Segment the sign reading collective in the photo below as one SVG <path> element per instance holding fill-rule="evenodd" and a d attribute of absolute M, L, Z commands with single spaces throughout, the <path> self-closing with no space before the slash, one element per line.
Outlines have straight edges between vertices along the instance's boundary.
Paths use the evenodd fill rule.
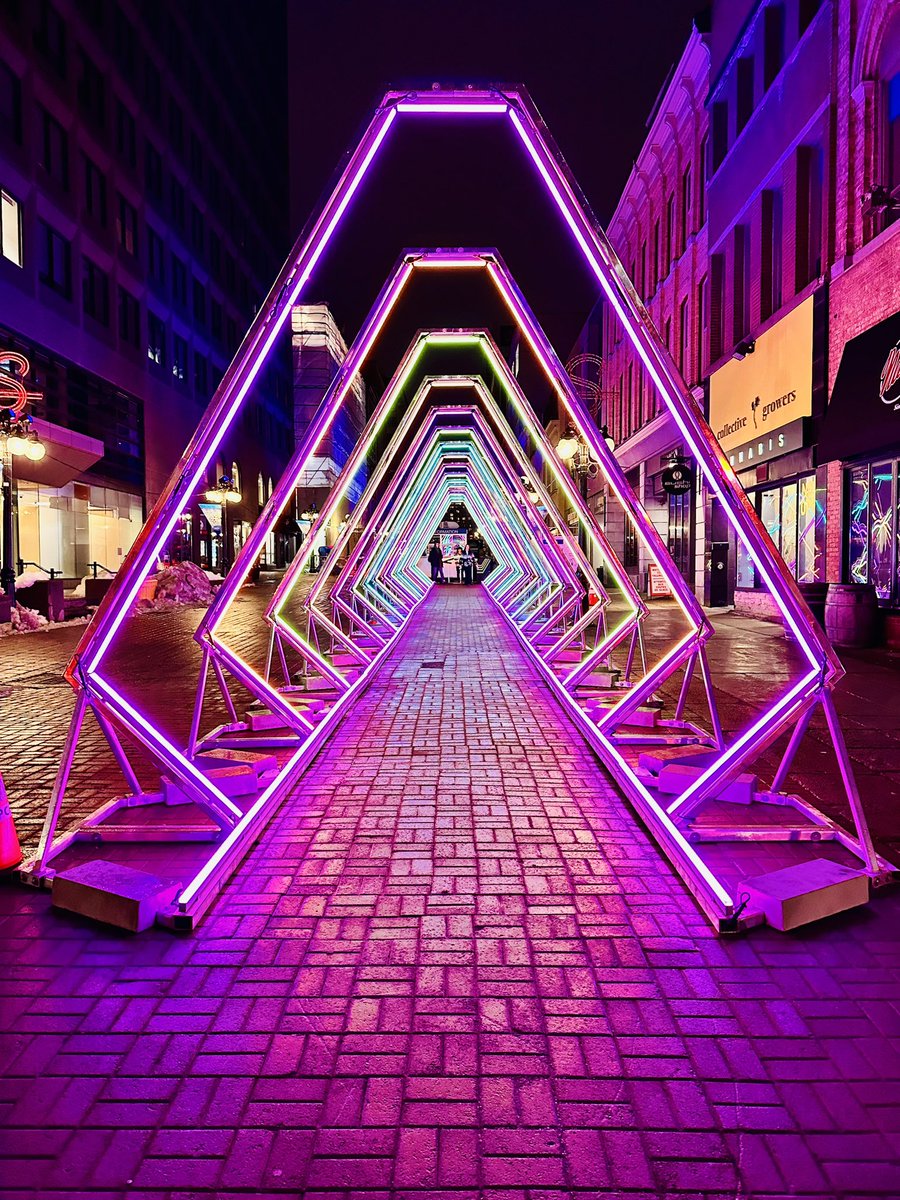
<path fill-rule="evenodd" d="M 732 466 L 739 469 L 760 463 L 802 446 L 802 419 L 812 414 L 813 300 L 811 295 L 756 340 L 754 351 L 742 359 L 729 361 L 713 374 L 710 380 L 710 424 Z"/>

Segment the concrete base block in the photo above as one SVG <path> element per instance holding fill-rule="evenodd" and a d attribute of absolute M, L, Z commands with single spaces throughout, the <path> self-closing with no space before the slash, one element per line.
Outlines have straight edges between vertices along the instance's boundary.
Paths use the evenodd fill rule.
<path fill-rule="evenodd" d="M 178 885 L 165 884 L 152 874 L 104 860 L 95 860 L 56 874 L 53 881 L 51 902 L 55 907 L 85 916 L 97 921 L 134 932 L 142 932 L 154 923 L 157 912 L 171 902 L 178 890 Z"/>
<path fill-rule="evenodd" d="M 660 792 L 673 795 L 679 794 L 687 789 L 705 771 L 704 767 L 692 765 L 678 761 L 668 763 L 660 770 L 657 781 L 657 786 Z M 739 804 L 750 804 L 753 800 L 759 777 L 749 773 L 742 773 L 714 793 L 714 799 Z"/>
<path fill-rule="evenodd" d="M 783 931 L 793 929 L 808 923 L 867 903 L 870 889 L 869 880 L 864 872 L 824 859 L 815 859 L 746 880 L 739 890 L 739 894 L 750 893 L 750 907 L 760 908 L 770 926 Z"/>

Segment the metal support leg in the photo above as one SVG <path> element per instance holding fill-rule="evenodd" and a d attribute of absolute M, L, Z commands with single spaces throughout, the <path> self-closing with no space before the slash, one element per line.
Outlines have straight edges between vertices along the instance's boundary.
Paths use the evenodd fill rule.
<path fill-rule="evenodd" d="M 862 805 L 854 773 L 833 699 L 832 693 L 828 688 L 822 691 L 821 703 L 823 708 L 856 828 L 857 835 L 865 855 L 866 869 L 875 875 L 879 870 L 878 860 Z"/>
<path fill-rule="evenodd" d="M 136 796 L 141 794 L 143 790 L 129 761 L 118 737 L 113 727 L 102 712 L 97 704 L 91 704 L 92 712 L 107 740 L 118 765 L 124 776 L 132 795 Z"/>
<path fill-rule="evenodd" d="M 203 657 L 194 708 L 192 718 L 186 756 L 193 759 L 196 749 L 203 706 L 208 678 L 210 659 L 210 650 L 208 644 L 204 644 L 202 649 Z"/>
<path fill-rule="evenodd" d="M 281 638 L 276 632 L 276 643 L 280 660 L 286 688 L 290 686 L 292 682 Z M 304 658 L 304 675 L 308 676 L 308 662 Z"/>
<path fill-rule="evenodd" d="M 212 664 L 220 689 L 232 722 L 237 724 L 238 718 L 235 706 L 232 698 L 221 666 L 217 660 L 213 657 Z"/>
<path fill-rule="evenodd" d="M 630 682 L 630 677 L 637 645 L 637 641 L 638 627 L 636 626 L 631 635 L 624 673 L 623 677 L 625 682 Z"/>
<path fill-rule="evenodd" d="M 685 664 L 684 675 L 682 684 L 674 713 L 674 719 L 678 721 L 682 719 L 695 666 L 696 660 L 696 656 L 692 656 Z"/>
<path fill-rule="evenodd" d="M 725 747 L 725 740 L 718 712 L 717 704 L 715 699 L 708 662 L 706 655 L 705 646 L 700 646 L 698 656 L 714 734 L 718 749 L 722 751 Z"/>
<path fill-rule="evenodd" d="M 36 856 L 36 873 L 40 874 L 51 856 L 50 852 L 78 741 L 88 700 L 86 690 L 82 687 L 79 691 L 66 739 L 62 758 L 55 778 L 51 796 L 51 800 L 39 840 Z"/>
<path fill-rule="evenodd" d="M 771 784 L 771 791 L 776 792 L 780 791 L 785 782 L 797 750 L 809 726 L 815 711 L 816 704 L 820 702 L 820 697 L 816 697 L 810 704 L 795 726 L 783 756 Z"/>

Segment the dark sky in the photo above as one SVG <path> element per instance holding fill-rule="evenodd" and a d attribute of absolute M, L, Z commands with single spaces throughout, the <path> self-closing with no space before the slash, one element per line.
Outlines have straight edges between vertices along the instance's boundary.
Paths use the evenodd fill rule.
<path fill-rule="evenodd" d="M 289 116 L 292 233 L 297 234 L 330 185 L 347 149 L 356 141 L 382 94 L 390 88 L 473 83 L 525 83 L 600 221 L 608 220 L 646 133 L 645 123 L 667 74 L 680 55 L 702 0 L 508 0 L 288 0 Z M 521 149 L 496 121 L 477 129 L 444 120 L 399 128 L 367 190 L 355 200 L 339 242 L 324 260 L 308 299 L 329 301 L 346 335 L 352 337 L 398 255 L 407 246 L 496 246 L 507 261 L 564 358 L 592 306 L 597 293 L 539 188 Z M 408 325 L 429 324 L 442 309 L 438 295 L 419 298 Z M 459 316 L 440 314 L 448 324 L 476 323 L 476 308 L 464 308 Z M 383 358 L 388 371 L 393 350 Z"/>

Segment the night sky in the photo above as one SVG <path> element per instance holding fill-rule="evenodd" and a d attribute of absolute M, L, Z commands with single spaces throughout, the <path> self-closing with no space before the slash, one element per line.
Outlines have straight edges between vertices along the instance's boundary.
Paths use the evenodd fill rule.
<path fill-rule="evenodd" d="M 646 121 L 669 72 L 679 56 L 703 0 L 620 0 L 538 2 L 373 0 L 286 0 L 288 12 L 291 236 L 297 235 L 331 184 L 335 172 L 386 89 L 474 83 L 525 84 L 598 217 L 607 222 L 646 134 Z M 489 119 L 476 129 L 449 121 L 412 124 L 408 121 L 392 138 L 369 189 L 355 201 L 339 242 L 324 261 L 309 300 L 328 300 L 345 335 L 352 338 L 395 260 L 406 246 L 497 246 L 564 358 L 594 303 L 596 290 L 538 185 L 522 150 L 498 121 Z M 417 327 L 435 323 L 461 324 L 481 315 L 471 299 L 459 304 L 457 317 L 436 283 L 434 295 L 420 294 L 398 321 L 394 345 L 387 344 L 379 365 L 389 373 L 401 343 Z"/>

